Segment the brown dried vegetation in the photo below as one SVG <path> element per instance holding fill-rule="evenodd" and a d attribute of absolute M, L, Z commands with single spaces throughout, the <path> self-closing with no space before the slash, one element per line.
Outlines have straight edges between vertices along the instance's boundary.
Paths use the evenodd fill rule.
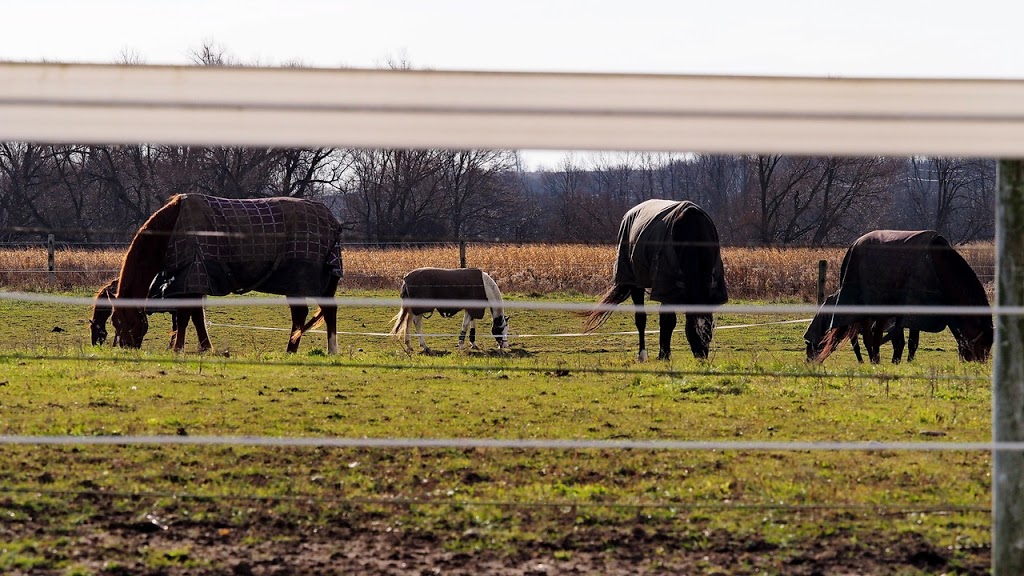
<path fill-rule="evenodd" d="M 612 275 L 616 247 L 609 245 L 494 244 L 471 244 L 467 246 L 467 265 L 480 268 L 492 275 L 504 291 L 529 294 L 564 292 L 596 294 L 606 289 Z M 838 283 L 838 273 L 846 248 L 790 248 L 724 247 L 723 256 L 731 299 L 746 300 L 815 302 L 819 259 L 828 262 L 827 292 L 834 291 Z M 8 290 L 41 291 L 94 290 L 118 273 L 124 249 L 108 250 L 61 249 L 55 252 L 55 272 L 51 281 L 47 266 L 46 248 L 0 249 L 0 286 Z M 397 289 L 404 274 L 417 267 L 430 266 L 451 268 L 460 266 L 459 246 L 455 244 L 438 244 L 425 247 L 405 248 L 387 248 L 347 247 L 344 252 L 345 278 L 341 287 L 352 289 Z M 992 243 L 975 243 L 957 248 L 974 268 L 991 293 L 994 269 L 994 251 Z"/>

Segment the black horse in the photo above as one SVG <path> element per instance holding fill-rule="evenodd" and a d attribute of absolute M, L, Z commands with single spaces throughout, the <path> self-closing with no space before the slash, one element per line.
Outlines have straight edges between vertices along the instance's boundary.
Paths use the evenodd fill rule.
<path fill-rule="evenodd" d="M 618 235 L 618 250 L 612 285 L 599 301 L 600 307 L 589 313 L 584 323 L 584 332 L 590 332 L 602 325 L 612 311 L 610 307 L 620 303 L 630 296 L 636 308 L 635 319 L 639 342 L 639 361 L 648 359 L 645 344 L 646 314 L 643 309 L 645 291 L 649 289 L 651 299 L 666 305 L 716 305 L 725 303 L 728 298 L 717 228 L 711 218 L 697 204 L 687 201 L 648 200 L 629 210 L 623 218 Z M 694 356 L 701 359 L 707 358 L 715 324 L 711 313 L 686 313 L 685 334 Z M 675 312 L 660 312 L 659 317 L 659 359 L 669 359 L 671 354 L 671 337 L 677 321 Z"/>
<path fill-rule="evenodd" d="M 956 340 L 960 359 L 964 361 L 987 361 L 995 337 L 991 315 L 953 314 L 884 315 L 861 313 L 834 313 L 832 306 L 947 306 L 988 307 L 989 303 L 982 284 L 970 266 L 943 237 L 934 231 L 906 231 L 878 230 L 861 236 L 847 251 L 840 272 L 841 284 L 838 292 L 826 301 L 804 334 L 808 361 L 822 361 L 844 341 L 862 335 L 871 362 L 879 363 L 882 334 L 889 320 L 911 330 L 911 348 L 916 349 L 916 336 L 913 331 L 940 332 L 948 327 Z"/>

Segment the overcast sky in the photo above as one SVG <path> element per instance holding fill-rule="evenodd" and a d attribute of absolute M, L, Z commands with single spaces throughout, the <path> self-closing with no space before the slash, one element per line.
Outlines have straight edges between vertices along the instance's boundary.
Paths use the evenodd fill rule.
<path fill-rule="evenodd" d="M 703 0 L 695 2 L 677 0 L 296 0 L 3 0 L 0 60 L 112 63 L 130 58 L 149 64 L 190 64 L 190 53 L 211 42 L 240 63 L 272 66 L 293 63 L 319 67 L 382 67 L 397 59 L 417 68 L 443 69 L 826 76 L 831 77 L 905 77 L 1024 78 L 1024 35 L 1018 30 L 1024 20 L 1024 3 L 1011 0 L 938 1 L 864 0 L 837 3 L 824 0 Z"/>

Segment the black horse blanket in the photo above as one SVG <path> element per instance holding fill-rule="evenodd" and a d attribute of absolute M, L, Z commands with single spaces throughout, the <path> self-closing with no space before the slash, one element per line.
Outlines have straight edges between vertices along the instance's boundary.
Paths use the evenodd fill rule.
<path fill-rule="evenodd" d="M 164 268 L 156 281 L 162 296 L 191 295 L 218 296 L 255 290 L 289 296 L 321 296 L 325 293 L 333 277 L 342 277 L 342 264 L 340 251 L 341 225 L 326 206 L 317 202 L 296 198 L 228 199 L 196 194 L 181 195 L 179 213 L 166 250 Z"/>
<path fill-rule="evenodd" d="M 698 205 L 688 201 L 648 200 L 632 208 L 623 218 L 618 237 L 618 252 L 614 272 L 614 283 L 649 289 L 651 300 L 671 304 L 724 304 L 728 299 L 717 229 L 711 219 Z"/>
<path fill-rule="evenodd" d="M 855 241 L 845 254 L 840 274 L 841 285 L 838 294 L 838 305 L 921 306 L 988 305 L 983 286 L 971 267 L 939 233 L 930 230 L 920 231 L 877 230 L 866 234 Z M 946 328 L 949 318 L 941 315 L 902 316 L 904 327 L 930 332 L 940 332 Z M 858 321 L 853 317 L 842 317 L 838 313 L 832 325 L 843 325 Z"/>
<path fill-rule="evenodd" d="M 413 270 L 404 276 L 400 294 L 402 299 L 460 300 L 467 301 L 487 301 L 487 296 L 483 282 L 482 270 L 473 268 L 459 269 L 444 269 L 427 267 Z M 436 308 L 442 316 L 450 317 L 465 309 L 471 317 L 478 320 L 484 317 L 486 307 L 467 308 L 453 307 L 442 308 L 430 306 L 417 305 L 411 307 L 412 313 L 416 315 L 428 314 Z"/>

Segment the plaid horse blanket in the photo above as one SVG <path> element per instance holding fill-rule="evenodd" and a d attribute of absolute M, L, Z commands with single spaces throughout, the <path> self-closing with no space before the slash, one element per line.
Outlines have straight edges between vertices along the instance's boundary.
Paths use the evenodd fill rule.
<path fill-rule="evenodd" d="M 326 206 L 317 202 L 295 198 L 229 199 L 196 194 L 182 194 L 180 198 L 180 212 L 168 242 L 163 270 L 156 280 L 163 297 L 182 295 L 206 295 L 217 296 L 256 290 L 267 293 L 301 297 L 324 295 L 332 277 L 342 277 L 342 263 L 340 251 L 341 225 Z"/>
<path fill-rule="evenodd" d="M 619 231 L 617 258 L 614 270 L 614 283 L 649 289 L 651 299 L 659 302 L 677 304 L 722 304 L 728 300 L 717 230 L 711 218 L 697 205 L 688 201 L 648 200 L 637 205 L 624 215 Z"/>

